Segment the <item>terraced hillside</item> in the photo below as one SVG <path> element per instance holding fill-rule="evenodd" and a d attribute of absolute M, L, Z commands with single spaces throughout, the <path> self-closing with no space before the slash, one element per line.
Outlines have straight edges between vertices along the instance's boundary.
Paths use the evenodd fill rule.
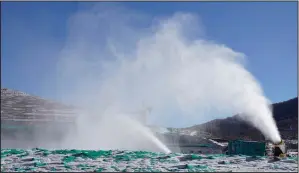
<path fill-rule="evenodd" d="M 72 121 L 74 117 L 74 107 L 68 106 L 52 101 L 46 100 L 36 96 L 32 96 L 28 94 L 22 92 L 9 89 L 1 89 L 1 121 Z"/>
<path fill-rule="evenodd" d="M 64 136 L 60 133 L 63 131 L 67 132 L 70 126 L 67 125 L 71 124 L 75 121 L 76 116 L 74 107 L 68 106 L 52 101 L 46 100 L 36 96 L 32 96 L 23 92 L 18 91 L 10 89 L 1 89 L 1 146 L 4 147 L 13 145 L 16 147 L 22 147 L 28 145 L 29 148 L 33 144 L 38 145 L 39 140 L 53 140 L 53 138 L 61 138 Z"/>

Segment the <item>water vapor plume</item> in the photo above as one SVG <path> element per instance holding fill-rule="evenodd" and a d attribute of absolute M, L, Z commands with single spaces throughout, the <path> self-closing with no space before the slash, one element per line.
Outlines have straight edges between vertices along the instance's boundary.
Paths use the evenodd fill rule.
<path fill-rule="evenodd" d="M 66 87 L 60 89 L 64 91 L 64 97 L 89 111 L 77 122 L 79 132 L 76 136 L 77 140 L 81 142 L 79 147 L 102 147 L 123 148 L 128 139 L 133 141 L 125 147 L 140 148 L 144 144 L 133 144 L 134 139 L 143 139 L 146 134 L 140 131 L 143 127 L 133 125 L 124 120 L 116 120 L 117 117 L 129 117 L 124 113 L 140 109 L 143 103 L 154 108 L 149 118 L 150 123 L 168 126 L 183 121 L 193 122 L 216 112 L 220 115 L 240 112 L 244 113 L 243 118 L 261 131 L 266 137 L 275 142 L 280 141 L 280 136 L 273 118 L 268 99 L 264 95 L 261 87 L 255 79 L 246 69 L 244 65 L 245 55 L 235 51 L 225 45 L 204 39 L 202 35 L 202 27 L 196 14 L 178 12 L 170 16 L 155 16 L 155 18 L 117 6 L 107 6 L 102 4 L 95 6 L 88 10 L 82 10 L 71 17 L 68 24 L 69 32 L 68 38 L 62 51 L 58 66 L 59 74 L 59 84 Z M 145 138 L 156 140 L 152 135 Z M 125 128 L 117 129 L 125 124 Z M 131 136 L 124 138 L 124 134 Z M 154 142 L 157 146 L 160 142 Z"/>

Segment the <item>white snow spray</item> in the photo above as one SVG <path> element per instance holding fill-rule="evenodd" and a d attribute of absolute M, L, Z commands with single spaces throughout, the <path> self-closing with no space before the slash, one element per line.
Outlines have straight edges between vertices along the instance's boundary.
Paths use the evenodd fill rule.
<path fill-rule="evenodd" d="M 153 107 L 153 112 L 149 118 L 153 123 L 166 124 L 177 119 L 191 119 L 194 124 L 194 119 L 207 116 L 215 110 L 222 114 L 242 112 L 242 118 L 260 130 L 266 137 L 274 142 L 280 141 L 280 135 L 273 119 L 269 100 L 264 96 L 261 86 L 244 66 L 245 55 L 235 51 L 224 45 L 204 39 L 198 16 L 194 14 L 179 12 L 167 17 L 155 17 L 153 21 L 149 16 L 128 10 L 119 6 L 108 6 L 101 4 L 95 6 L 88 10 L 82 10 L 73 15 L 68 22 L 68 38 L 60 54 L 60 60 L 58 64 L 59 76 L 59 84 L 65 87 L 64 96 L 91 112 L 79 118 L 77 139 L 80 148 L 123 148 L 138 149 L 146 147 L 142 139 L 150 139 L 164 152 L 169 151 L 152 135 L 143 133 L 144 128 L 131 122 L 114 120 L 123 114 L 111 112 L 115 111 L 124 113 L 140 109 L 142 103 L 149 106 Z M 146 148 L 153 151 L 153 147 Z"/>

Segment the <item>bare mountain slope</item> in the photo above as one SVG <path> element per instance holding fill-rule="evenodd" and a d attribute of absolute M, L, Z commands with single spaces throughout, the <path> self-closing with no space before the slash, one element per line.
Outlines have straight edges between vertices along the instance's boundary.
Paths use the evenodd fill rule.
<path fill-rule="evenodd" d="M 260 140 L 264 140 L 264 138 L 260 131 L 253 127 L 249 125 L 245 122 L 240 120 L 237 115 L 223 119 L 216 119 L 203 124 L 197 125 L 187 128 L 187 129 L 199 131 L 204 131 L 209 133 L 218 138 L 234 139 L 238 138 L 245 139 Z M 284 139 L 298 139 L 298 97 L 282 102 L 273 104 L 273 115 L 278 127 L 281 134 Z"/>

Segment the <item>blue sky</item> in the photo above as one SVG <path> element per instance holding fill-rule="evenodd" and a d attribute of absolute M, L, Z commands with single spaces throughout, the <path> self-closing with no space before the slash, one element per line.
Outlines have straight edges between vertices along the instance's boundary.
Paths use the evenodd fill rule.
<path fill-rule="evenodd" d="M 261 84 L 267 97 L 273 102 L 283 101 L 297 96 L 297 2 L 170 2 L 126 2 L 121 5 L 154 16 L 170 15 L 178 11 L 191 12 L 199 14 L 204 25 L 207 38 L 225 44 L 237 51 L 245 53 L 248 58 L 248 69 L 258 80 Z M 2 66 L 1 77 L 2 87 L 12 88 L 43 97 L 53 99 L 57 99 L 55 83 L 55 67 L 57 59 L 56 53 L 61 49 L 66 38 L 67 33 L 67 22 L 70 16 L 78 10 L 87 8 L 93 4 L 90 2 L 2 2 L 1 11 L 2 20 L 1 23 L 1 36 L 2 40 L 1 49 Z"/>

